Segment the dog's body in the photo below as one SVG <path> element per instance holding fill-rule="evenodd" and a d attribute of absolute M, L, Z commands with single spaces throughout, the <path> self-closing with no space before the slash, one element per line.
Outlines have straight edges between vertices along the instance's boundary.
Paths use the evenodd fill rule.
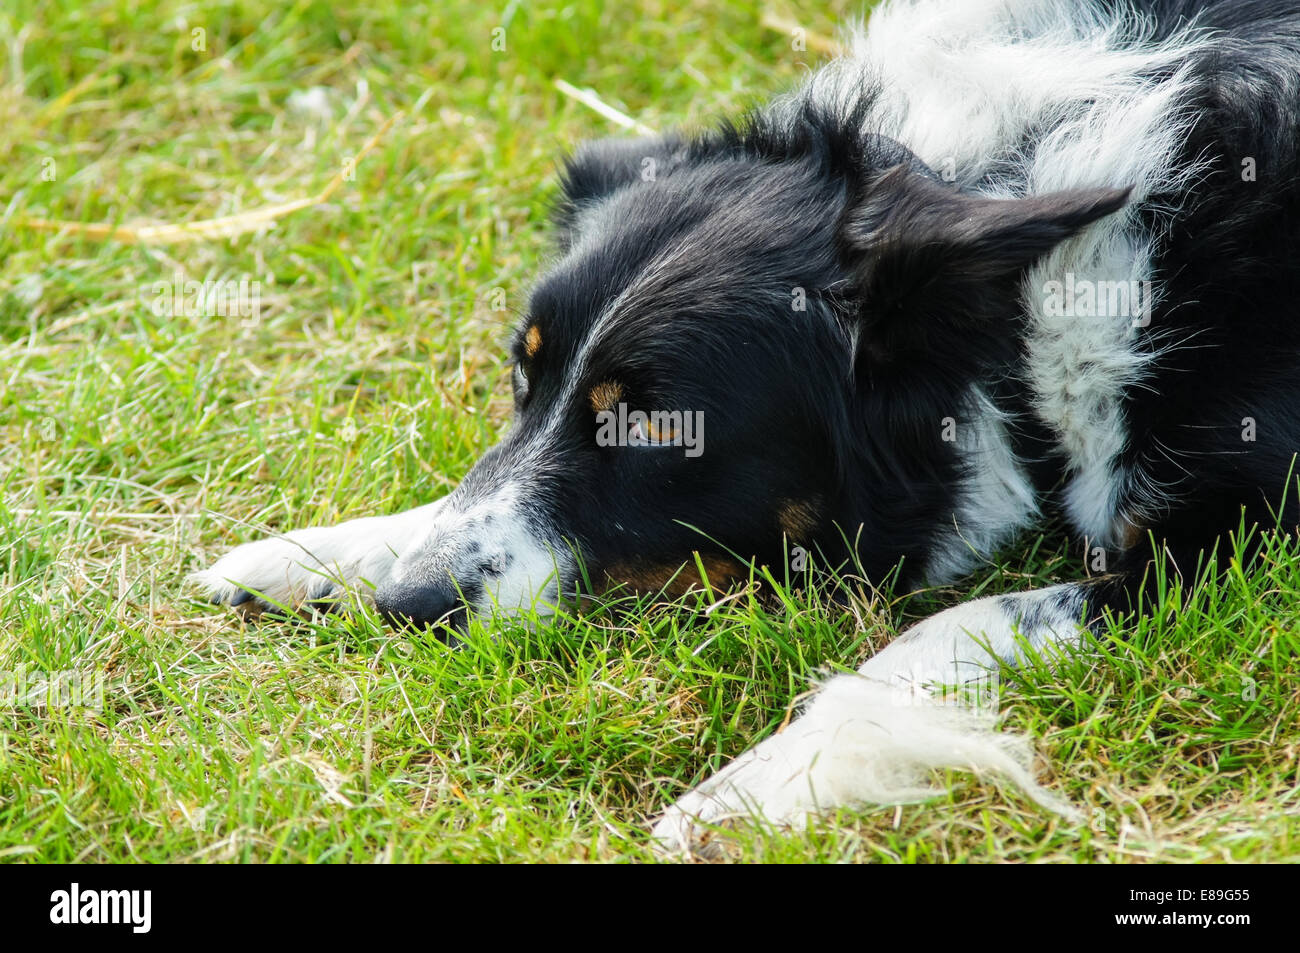
<path fill-rule="evenodd" d="M 875 579 L 902 561 L 904 577 L 942 584 L 957 578 L 1051 512 L 1060 513 L 1107 574 L 1084 582 L 965 603 L 910 628 L 854 675 L 831 679 L 799 719 L 683 799 L 656 829 L 667 843 L 689 843 L 699 823 L 742 812 L 797 823 L 813 808 L 912 796 L 915 769 L 950 764 L 1008 771 L 1042 799 L 1011 740 L 953 705 L 901 704 L 897 689 L 968 682 L 1036 647 L 1080 642 L 1108 610 L 1133 608 L 1155 549 L 1190 579 L 1202 556 L 1242 524 L 1297 525 L 1297 493 L 1283 498 L 1300 434 L 1300 5 L 1262 0 L 1129 3 L 1124 0 L 902 0 L 880 7 L 850 53 L 742 125 L 698 136 L 595 143 L 569 161 L 557 220 L 562 257 L 538 286 L 515 342 L 516 426 L 448 498 L 410 512 L 244 545 L 198 576 L 217 600 L 300 602 L 364 582 L 381 612 L 400 621 L 461 623 L 467 611 L 553 604 L 585 577 L 660 586 L 696 551 L 712 582 L 744 576 L 744 561 L 779 565 L 793 544 L 834 565 L 852 559 Z M 676 447 L 692 414 L 708 425 L 696 456 Z M 678 417 L 628 418 L 626 409 L 683 411 Z"/>

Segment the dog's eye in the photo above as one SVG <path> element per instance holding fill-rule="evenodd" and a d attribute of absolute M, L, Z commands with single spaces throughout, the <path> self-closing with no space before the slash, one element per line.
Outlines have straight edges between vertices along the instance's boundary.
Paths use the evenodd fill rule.
<path fill-rule="evenodd" d="M 652 419 L 647 422 L 648 437 L 652 442 L 662 444 L 670 444 L 677 439 L 676 426 L 669 421 L 664 421 L 662 425 L 657 425 L 655 421 Z"/>
<path fill-rule="evenodd" d="M 672 445 L 676 439 L 677 435 L 676 428 L 671 421 L 664 420 L 659 422 L 652 417 L 643 420 L 636 420 L 629 429 L 628 440 L 629 445 L 638 446 L 649 446 Z"/>
<path fill-rule="evenodd" d="M 521 363 L 515 363 L 513 371 L 512 382 L 516 399 L 521 401 L 526 398 L 528 391 L 529 383 L 527 375 Z"/>

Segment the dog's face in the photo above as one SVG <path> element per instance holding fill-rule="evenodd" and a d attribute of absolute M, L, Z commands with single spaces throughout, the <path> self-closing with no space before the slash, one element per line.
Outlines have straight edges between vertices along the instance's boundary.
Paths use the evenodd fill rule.
<path fill-rule="evenodd" d="M 547 608 L 567 594 L 629 584 L 638 589 L 681 589 L 705 575 L 715 587 L 748 575 L 750 562 L 778 566 L 793 546 L 832 559 L 853 557 L 875 572 L 924 547 L 948 498 L 932 485 L 960 465 L 939 437 L 941 418 L 955 412 L 976 359 L 1004 359 L 1008 348 L 933 343 L 941 327 L 952 332 L 960 315 L 986 321 L 969 285 L 977 281 L 984 296 L 1012 293 L 1010 278 L 1032 258 L 1027 251 L 978 253 L 978 269 L 955 252 L 957 277 L 937 294 L 922 271 L 952 265 L 933 246 L 947 234 L 967 245 L 980 237 L 972 208 L 995 229 L 1033 233 L 1022 244 L 1040 253 L 1069 231 L 1030 226 L 1093 206 L 1096 216 L 1110 210 L 1099 196 L 1009 215 L 1008 202 L 966 201 L 890 142 L 871 153 L 833 140 L 828 129 L 803 129 L 787 156 L 767 155 L 778 139 L 771 131 L 727 132 L 703 141 L 653 140 L 590 145 L 569 162 L 557 220 L 562 256 L 536 286 L 512 342 L 515 422 L 505 440 L 482 458 L 440 508 L 427 534 L 400 556 L 392 579 L 375 594 L 379 609 L 400 620 L 463 622 L 468 610 Z M 940 351 L 967 354 L 961 370 L 935 373 Z M 930 318 L 941 326 L 909 329 L 906 321 Z"/>

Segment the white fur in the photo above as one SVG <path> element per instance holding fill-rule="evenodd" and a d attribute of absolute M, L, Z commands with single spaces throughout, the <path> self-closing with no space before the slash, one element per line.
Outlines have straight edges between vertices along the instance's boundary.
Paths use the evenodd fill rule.
<path fill-rule="evenodd" d="M 1080 0 L 888 0 L 871 15 L 870 30 L 853 39 L 851 55 L 816 74 L 801 95 L 851 105 L 867 72 L 882 79 L 885 91 L 867 125 L 902 142 L 935 170 L 952 169 L 956 183 L 998 198 L 1080 187 L 1132 187 L 1135 202 L 1156 189 L 1184 190 L 1201 170 L 1171 167 L 1169 160 L 1191 120 L 1181 104 L 1185 81 L 1176 64 L 1207 39 L 1192 28 L 1160 45 L 1147 42 L 1144 23 L 1134 17 L 1109 18 Z M 931 685 L 971 682 L 1019 659 L 1025 648 L 1076 642 L 1082 637 L 1072 601 L 1052 613 L 1060 589 L 1001 599 L 982 599 L 943 612 L 903 634 L 855 675 L 830 679 L 799 719 L 682 798 L 655 827 L 661 842 L 678 847 L 694 844 L 703 825 L 740 813 L 798 826 L 810 812 L 852 803 L 905 801 L 928 794 L 924 773 L 934 767 L 968 768 L 1007 776 L 1045 806 L 1068 811 L 1029 776 L 1029 742 L 993 731 L 991 714 L 924 697 Z M 1116 460 L 1128 441 L 1118 397 L 1142 380 L 1147 360 L 1136 348 L 1140 332 L 1129 319 L 1053 318 L 1043 307 L 1043 285 L 1070 272 L 1083 280 L 1152 280 L 1152 235 L 1143 233 L 1129 210 L 1097 222 L 1030 270 L 1021 293 L 1030 324 L 1028 370 L 1038 416 L 1058 434 L 1071 473 L 1064 504 L 1077 527 L 1106 544 L 1114 542 L 1129 513 L 1121 512 L 1125 493 L 1137 493 L 1137 507 L 1154 506 L 1160 490 L 1139 474 L 1123 473 Z M 282 596 L 311 591 L 321 567 L 349 579 L 413 571 L 433 545 L 443 521 L 419 510 L 383 521 L 365 520 L 240 547 L 198 577 L 217 595 L 234 593 L 226 578 Z M 1028 483 L 1011 450 L 1006 422 L 975 392 L 976 413 L 960 440 L 974 467 L 955 521 L 954 538 L 929 567 L 933 576 L 950 578 L 999 545 L 1037 513 Z M 502 536 L 498 543 L 537 551 L 494 593 L 503 605 L 518 605 L 541 588 L 543 542 Z M 1015 151 L 1025 132 L 1046 129 L 1047 137 L 1027 157 Z M 597 332 L 623 302 L 620 298 L 597 323 Z M 1026 629 L 1016 621 L 1026 613 L 1037 621 Z M 774 108 L 792 110 L 799 96 Z"/>
<path fill-rule="evenodd" d="M 939 767 L 1003 776 L 1042 806 L 1075 820 L 1078 813 L 1059 797 L 1041 787 L 1031 775 L 1032 746 L 1028 738 L 995 731 L 996 713 L 972 705 L 969 693 L 934 695 L 939 686 L 995 685 L 999 663 L 1014 663 L 1053 644 L 1077 644 L 1083 634 L 1076 611 L 1082 602 L 1076 586 L 1067 585 L 1011 596 L 982 598 L 942 612 L 909 629 L 852 675 L 837 676 L 824 684 L 803 713 L 781 733 L 765 740 L 676 802 L 655 825 L 654 836 L 668 850 L 693 850 L 706 842 L 708 827 L 744 815 L 791 827 L 803 827 L 809 814 L 844 806 L 903 803 L 933 796 L 942 792 L 923 783 L 927 772 Z"/>
<path fill-rule="evenodd" d="M 667 850 L 695 850 L 707 844 L 703 837 L 706 827 L 737 817 L 757 818 L 798 829 L 804 826 L 809 815 L 847 805 L 904 803 L 933 797 L 943 792 L 925 782 L 933 769 L 957 768 L 1001 776 L 1013 782 L 1046 808 L 1070 814 L 1071 809 L 1037 784 L 1029 770 L 1033 748 L 1024 737 L 996 731 L 993 713 L 908 698 L 887 684 L 857 675 L 844 675 L 827 682 L 799 719 L 746 753 L 673 805 L 655 825 L 652 836 Z"/>
<path fill-rule="evenodd" d="M 472 608 L 511 614 L 531 608 L 543 616 L 551 613 L 558 598 L 558 579 L 565 576 L 573 556 L 561 541 L 545 539 L 527 527 L 527 489 L 522 479 L 508 478 L 497 487 L 468 499 L 454 492 L 421 533 L 401 553 L 390 574 L 394 582 L 418 581 L 445 574 L 456 580 L 477 581 L 482 578 L 486 589 L 484 601 Z M 481 576 L 477 566 L 478 562 L 499 563 L 494 572 Z M 466 562 L 466 545 L 475 545 L 474 557 Z"/>
<path fill-rule="evenodd" d="M 363 600 L 372 601 L 374 590 L 389 582 L 434 581 L 440 572 L 453 578 L 478 581 L 481 576 L 462 565 L 468 543 L 479 546 L 474 562 L 500 560 L 500 571 L 483 576 L 485 594 L 475 610 L 513 614 L 526 609 L 550 615 L 558 598 L 557 580 L 572 563 L 572 555 L 563 545 L 539 538 L 527 529 L 517 486 L 507 483 L 494 492 L 466 503 L 455 494 L 434 503 L 391 516 L 357 519 L 331 527 L 308 528 L 239 546 L 209 568 L 190 575 L 212 599 L 229 602 L 242 590 L 251 590 L 286 608 L 353 589 Z"/>
<path fill-rule="evenodd" d="M 1155 300 L 1161 292 L 1151 273 L 1154 235 L 1143 233 L 1131 208 L 1154 190 L 1186 191 L 1204 169 L 1173 166 L 1171 159 L 1195 118 L 1183 103 L 1188 81 L 1179 64 L 1192 52 L 1214 41 L 1192 25 L 1161 44 L 1148 41 L 1150 27 L 1139 15 L 1110 16 L 1082 0 L 888 0 L 871 14 L 869 29 L 850 38 L 850 54 L 817 72 L 799 95 L 776 107 L 791 112 L 803 97 L 847 107 L 859 96 L 866 76 L 880 80 L 885 91 L 866 121 L 868 130 L 892 136 L 960 186 L 994 197 L 1015 197 L 1081 187 L 1132 187 L 1130 208 L 1099 221 L 1049 255 L 1028 272 L 1021 292 L 1030 323 L 1027 370 L 1038 416 L 1058 434 L 1070 475 L 1063 504 L 1079 530 L 1106 545 L 1116 545 L 1131 523 L 1162 505 L 1162 491 L 1142 473 L 1125 473 L 1116 462 L 1128 439 L 1119 398 L 1140 382 L 1151 356 L 1136 349 L 1139 334 L 1162 336 L 1161 328 L 1136 329 L 1127 315 L 1096 319 L 1047 315 L 1042 285 L 1069 272 L 1087 281 L 1150 281 Z M 961 569 L 957 546 L 940 553 L 932 570 L 937 577 Z M 1024 135 L 1048 130 L 1028 156 L 1017 152 Z M 1006 454 L 984 451 L 988 460 L 1007 477 Z M 1001 511 L 1001 500 L 958 515 Z"/>
<path fill-rule="evenodd" d="M 793 116 L 803 96 L 849 110 L 869 78 L 884 84 L 865 131 L 890 135 L 959 185 L 1002 199 L 1082 187 L 1130 187 L 1136 203 L 1156 189 L 1181 192 L 1203 171 L 1171 165 L 1193 118 L 1182 103 L 1187 81 L 1179 63 L 1210 38 L 1190 27 L 1163 44 L 1148 42 L 1148 26 L 1136 16 L 1112 17 L 1079 0 L 889 0 L 872 14 L 868 31 L 853 38 L 850 55 L 817 73 L 800 94 L 775 107 Z M 893 802 L 914 795 L 917 773 L 939 765 L 1001 771 L 1048 804 L 1025 770 L 1027 745 L 992 734 L 987 719 L 963 706 L 898 704 L 889 687 L 914 701 L 917 689 L 978 679 L 1002 662 L 1015 664 L 1024 648 L 1079 640 L 1082 593 L 1058 588 L 1005 599 L 980 599 L 937 615 L 906 632 L 861 669 L 862 679 L 840 677 L 829 682 L 802 717 L 683 798 L 656 827 L 656 834 L 670 846 L 689 846 L 705 824 L 741 812 L 799 826 L 809 811 L 862 802 Z M 1141 382 L 1149 358 L 1138 351 L 1139 334 L 1161 331 L 1135 328 L 1131 314 L 1102 318 L 1055 317 L 1047 313 L 1044 285 L 1048 280 L 1151 281 L 1153 235 L 1143 232 L 1131 208 L 1093 224 L 1028 271 L 1021 293 L 1029 321 L 1027 370 L 1037 414 L 1055 432 L 1067 457 L 1066 510 L 1078 529 L 1107 546 L 1118 543 L 1132 517 L 1159 503 L 1159 492 L 1142 473 L 1124 473 L 1117 460 L 1129 440 L 1121 411 L 1121 395 Z M 927 567 L 933 579 L 961 574 L 975 557 L 988 554 L 1037 513 L 1030 486 L 1012 452 L 1005 421 L 975 392 L 975 412 L 958 447 L 971 466 L 952 537 Z M 1025 135 L 1048 131 L 1028 156 L 1016 151 Z"/>
<path fill-rule="evenodd" d="M 922 690 L 936 686 L 962 685 L 996 676 L 999 664 L 1017 665 L 1027 652 L 1038 653 L 1051 645 L 1076 644 L 1084 633 L 1080 626 L 1083 593 L 1075 583 L 1003 596 L 985 597 L 960 604 L 915 624 L 860 668 L 859 673 L 904 688 Z"/>
<path fill-rule="evenodd" d="M 977 386 L 972 389 L 968 412 L 956 421 L 956 446 L 960 459 L 969 467 L 969 475 L 960 489 L 960 497 L 949 537 L 937 545 L 926 568 L 927 577 L 933 585 L 942 585 L 970 572 L 979 560 L 994 552 L 1036 521 L 1039 511 L 1035 490 L 1014 453 L 1007 429 L 1008 419 Z"/>
<path fill-rule="evenodd" d="M 201 586 L 212 599 L 229 602 L 243 589 L 263 594 L 270 601 L 287 607 L 338 593 L 342 588 L 355 589 L 363 598 L 388 579 L 398 555 L 429 526 L 444 502 L 440 501 L 391 516 L 360 518 L 330 527 L 311 527 L 239 546 L 218 560 L 212 567 L 192 574 L 189 579 Z"/>

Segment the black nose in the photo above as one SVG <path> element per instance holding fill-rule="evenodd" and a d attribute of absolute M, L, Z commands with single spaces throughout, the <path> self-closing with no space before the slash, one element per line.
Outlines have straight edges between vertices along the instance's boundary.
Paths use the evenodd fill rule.
<path fill-rule="evenodd" d="M 388 623 L 397 628 L 428 628 L 445 626 L 453 632 L 464 632 L 468 621 L 468 606 L 449 576 L 445 582 L 411 582 L 389 583 L 379 587 L 375 594 L 375 607 Z"/>

